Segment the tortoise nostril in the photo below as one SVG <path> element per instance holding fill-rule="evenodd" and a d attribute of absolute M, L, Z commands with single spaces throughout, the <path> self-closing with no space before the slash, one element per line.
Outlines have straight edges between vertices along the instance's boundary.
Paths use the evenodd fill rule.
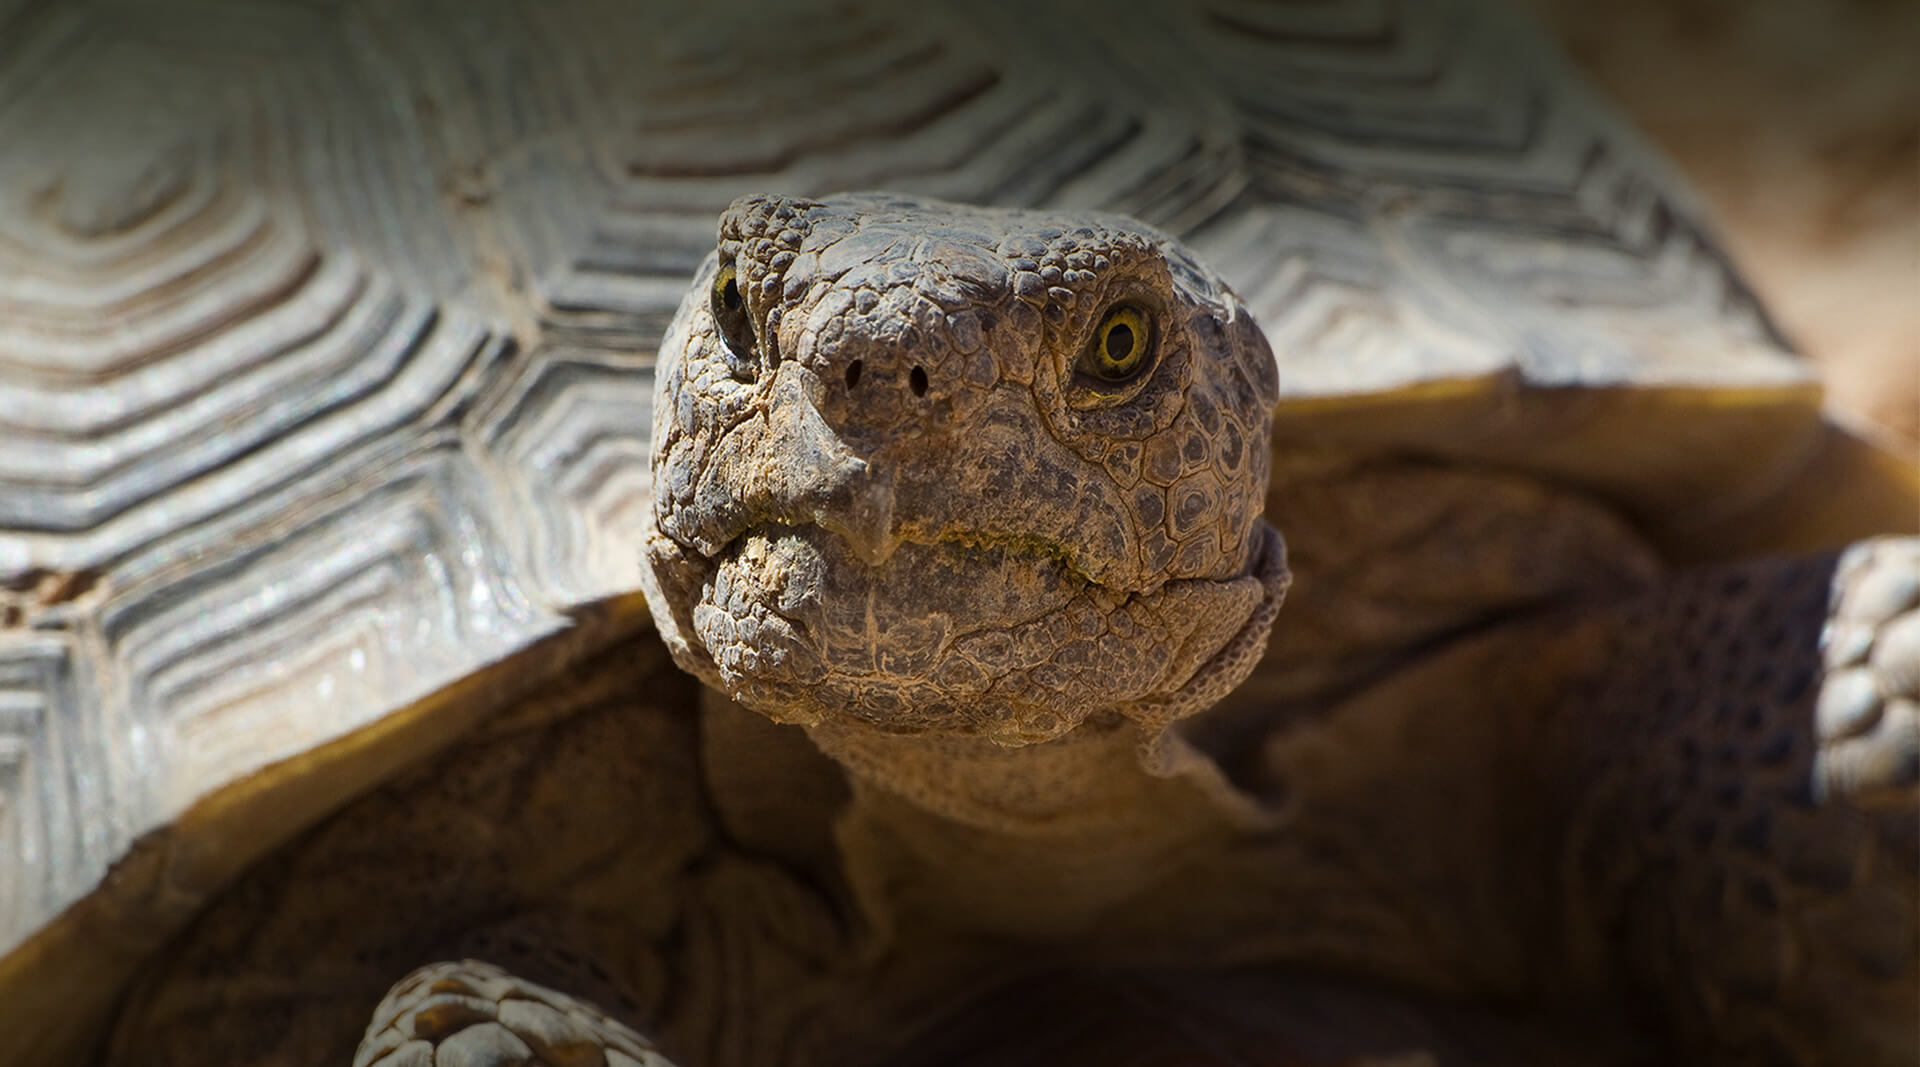
<path fill-rule="evenodd" d="M 917 365 L 912 368 L 909 378 L 910 389 L 916 397 L 924 397 L 929 387 L 928 377 L 924 369 Z"/>
<path fill-rule="evenodd" d="M 860 378 L 862 370 L 862 361 L 857 359 L 849 363 L 845 372 L 845 382 L 848 389 L 852 389 L 856 387 Z"/>

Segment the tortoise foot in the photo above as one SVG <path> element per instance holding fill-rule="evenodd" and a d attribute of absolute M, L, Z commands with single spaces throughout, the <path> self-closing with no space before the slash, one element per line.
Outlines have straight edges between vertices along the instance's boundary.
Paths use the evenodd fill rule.
<path fill-rule="evenodd" d="M 583 1001 L 517 977 L 496 966 L 472 960 L 431 964 L 413 972 L 394 986 L 382 1000 L 354 1057 L 354 1067 L 493 1067 L 674 1067 L 647 1039 Z"/>
<path fill-rule="evenodd" d="M 1826 677 L 1815 711 L 1819 745 L 1814 784 L 1821 796 L 1877 806 L 1913 806 L 1920 797 L 1920 671 L 1920 538 L 1888 538 L 1856 545 L 1842 557 L 1835 578 L 1836 603 L 1821 641 Z"/>

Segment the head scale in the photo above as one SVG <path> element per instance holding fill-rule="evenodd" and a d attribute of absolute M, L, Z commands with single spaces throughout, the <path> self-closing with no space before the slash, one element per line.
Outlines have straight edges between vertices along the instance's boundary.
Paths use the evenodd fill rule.
<path fill-rule="evenodd" d="M 820 200 L 749 196 L 722 216 L 718 248 L 702 268 L 661 345 L 654 434 L 655 509 L 646 547 L 648 601 L 678 662 L 753 708 L 790 722 L 857 721 L 888 731 L 975 734 L 1014 744 L 1048 738 L 1104 711 L 1160 721 L 1215 699 L 1251 669 L 1285 581 L 1278 536 L 1260 518 L 1276 389 L 1274 361 L 1263 337 L 1229 290 L 1171 239 L 1125 217 L 988 209 L 865 193 Z"/>

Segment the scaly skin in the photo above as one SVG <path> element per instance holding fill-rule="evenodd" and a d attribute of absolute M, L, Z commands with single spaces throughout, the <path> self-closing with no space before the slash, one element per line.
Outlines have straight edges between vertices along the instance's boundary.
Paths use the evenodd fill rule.
<path fill-rule="evenodd" d="M 1276 367 L 1263 339 L 1226 287 L 1165 237 L 1117 216 L 983 212 L 865 196 L 832 203 L 744 199 L 721 219 L 720 244 L 663 343 L 655 439 L 656 530 L 647 539 L 651 602 L 680 664 L 753 706 L 787 722 L 865 722 L 887 730 L 982 735 L 1013 745 L 1058 737 L 1101 711 L 1162 724 L 1215 698 L 1252 668 L 1252 656 L 1201 674 L 1210 696 L 1182 693 L 1200 666 L 1243 632 L 1263 636 L 1285 574 L 1277 540 L 1259 517 L 1266 477 Z M 1099 316 L 1123 302 L 1147 311 L 1152 362 L 1126 382 L 1105 382 L 1083 368 Z M 703 302 L 722 263 L 736 270 L 754 352 L 733 353 Z"/>
<path fill-rule="evenodd" d="M 862 909 L 884 931 L 915 913 L 1005 935 L 1098 942 L 1101 914 L 1109 941 L 1180 943 L 1203 961 L 1308 961 L 1444 991 L 1524 996 L 1528 987 L 1649 992 L 1682 1049 L 1726 1062 L 1913 1064 L 1915 984 L 1916 641 L 1920 597 L 1911 543 L 1862 546 L 1846 559 L 1750 564 L 1523 620 L 1441 648 L 1333 709 L 1321 728 L 1275 732 L 1259 771 L 1232 782 L 1168 726 L 1214 702 L 1253 667 L 1286 584 L 1283 547 L 1258 513 L 1267 482 L 1273 358 L 1231 293 L 1170 240 L 1120 218 L 986 210 L 863 195 L 824 202 L 751 197 L 736 204 L 664 345 L 655 439 L 656 527 L 646 538 L 650 603 L 675 661 L 755 711 L 806 727 L 855 785 L 838 843 Z M 1117 305 L 1142 311 L 1152 354 L 1120 382 L 1105 381 L 1098 350 Z M 1240 841 L 1196 860 L 1167 845 L 1182 837 Z M 1090 880 L 1125 891 L 1079 895 Z"/>
<path fill-rule="evenodd" d="M 1283 965 L 1545 1012 L 1594 1003 L 1617 1012 L 1589 1029 L 1633 1031 L 1643 1002 L 1656 1022 L 1616 1046 L 1564 1030 L 1558 1062 L 1646 1063 L 1646 1043 L 1671 1042 L 1688 1063 L 1919 1065 L 1920 856 L 1920 543 L 1872 541 L 1841 556 L 1754 562 L 1668 578 L 1628 527 L 1579 494 L 1502 474 L 1378 457 L 1350 468 L 1300 459 L 1299 491 L 1274 512 L 1307 528 L 1305 561 L 1335 561 L 1375 598 L 1369 611 L 1281 630 L 1341 657 L 1328 671 L 1277 650 L 1259 687 L 1286 697 L 1263 715 L 1221 698 L 1255 669 L 1290 578 L 1281 537 L 1264 519 L 1275 361 L 1232 294 L 1172 241 L 1124 218 L 979 209 L 869 195 L 817 201 L 756 197 L 737 202 L 663 345 L 656 408 L 654 527 L 644 533 L 647 596 L 676 663 L 769 720 L 798 725 L 840 769 L 784 747 L 776 726 L 712 712 L 701 729 L 702 800 L 675 799 L 654 823 L 623 807 L 619 833 L 686 843 L 620 847 L 572 822 L 550 832 L 586 859 L 561 878 L 517 868 L 513 908 L 568 901 L 567 949 L 612 987 L 651 989 L 626 1009 L 694 1066 L 835 1061 L 848 1039 L 886 1049 L 920 1010 L 1060 961 L 1095 968 L 1084 990 L 1165 988 L 1167 968 Z M 485 965 L 459 962 L 405 978 L 379 1010 L 355 1064 L 626 1062 L 656 1055 L 622 1021 Z M 898 1052 L 898 1063 L 990 1053 L 991 1062 L 1069 1062 L 1135 1039 L 1194 1063 L 1309 1061 L 1283 1003 L 1267 1018 L 1259 999 L 1299 987 L 1226 978 L 1194 1008 L 1219 1028 L 1193 1035 L 1173 1008 L 1093 1028 L 1038 1007 L 1010 1030 L 936 1029 L 937 1052 Z M 241 918 L 213 916 L 178 958 L 202 975 L 270 967 L 269 925 L 302 922 L 311 899 L 283 872 Z M 1101 377 L 1102 325 L 1117 305 L 1134 309 L 1150 355 L 1113 382 Z M 1438 1063 L 1536 1063 L 1553 1041 L 1535 1033 L 1502 1044 L 1433 1038 Z M 215 987 L 160 979 L 137 1002 L 203 1022 Z M 542 790 L 600 760 L 639 760 L 572 742 L 545 765 Z M 432 814 L 421 833 L 446 856 L 446 826 L 471 799 L 439 799 L 389 804 Z M 1360 592 L 1303 574 L 1303 609 L 1331 613 Z M 1458 580 L 1486 589 L 1486 603 L 1397 601 Z M 1365 524 L 1416 499 L 1432 518 L 1386 536 Z M 567 730 L 616 738 L 639 723 L 587 718 Z M 160 1048 L 125 1020 L 117 1045 L 128 1056 Z M 662 859 L 641 877 L 620 865 L 651 849 Z M 1422 1052 L 1322 1042 L 1342 1055 Z M 1107 986 L 1113 965 L 1162 975 Z M 1466 513 L 1485 535 L 1461 538 L 1446 518 Z"/>

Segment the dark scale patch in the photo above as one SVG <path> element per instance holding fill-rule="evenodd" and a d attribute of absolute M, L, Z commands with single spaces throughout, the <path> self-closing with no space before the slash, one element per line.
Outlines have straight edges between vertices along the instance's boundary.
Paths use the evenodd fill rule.
<path fill-rule="evenodd" d="M 1797 808 L 1809 808 L 1815 806 L 1820 800 L 1814 795 L 1812 775 L 1806 774 L 1796 774 L 1789 779 L 1789 784 L 1779 792 L 1783 801 Z"/>
<path fill-rule="evenodd" d="M 1745 794 L 1744 785 L 1739 779 L 1724 781 L 1714 787 L 1712 793 L 1714 801 L 1720 808 L 1731 811 L 1738 809 Z"/>
<path fill-rule="evenodd" d="M 1652 702 L 1657 713 L 1663 721 L 1671 721 L 1682 713 L 1686 708 L 1687 702 L 1685 694 L 1675 687 L 1658 685 L 1650 680 L 1643 688 L 1657 693 Z"/>
<path fill-rule="evenodd" d="M 1656 801 L 1648 813 L 1645 821 L 1647 828 L 1656 832 L 1664 831 L 1669 826 L 1682 807 L 1680 800 L 1672 796 L 1665 796 Z"/>
<path fill-rule="evenodd" d="M 1196 528 L 1202 519 L 1212 511 L 1213 499 L 1208 493 L 1197 489 L 1184 492 L 1181 496 L 1174 513 L 1173 530 L 1176 536 L 1184 537 Z"/>
<path fill-rule="evenodd" d="M 1718 837 L 1718 822 L 1702 818 L 1693 822 L 1688 829 L 1688 841 L 1697 852 L 1704 852 L 1710 848 Z"/>
<path fill-rule="evenodd" d="M 1769 812 L 1762 810 L 1737 824 L 1730 836 L 1730 841 L 1735 845 L 1751 853 L 1763 855 L 1769 852 L 1773 838 L 1773 820 Z"/>
<path fill-rule="evenodd" d="M 1744 663 L 1752 654 L 1751 648 L 1743 642 L 1733 641 L 1725 648 L 1716 652 L 1721 665 L 1712 677 L 1718 690 L 1743 688 L 1748 673 Z"/>
<path fill-rule="evenodd" d="M 1768 915 L 1778 914 L 1781 902 L 1778 890 L 1770 880 L 1757 877 L 1749 877 L 1743 883 L 1743 894 L 1748 904 L 1756 910 Z"/>
<path fill-rule="evenodd" d="M 1696 677 L 1700 675 L 1705 665 L 1705 650 L 1696 644 L 1688 647 L 1682 657 L 1682 666 L 1688 676 Z"/>
<path fill-rule="evenodd" d="M 1198 433 L 1191 433 L 1186 436 L 1182 444 L 1182 456 L 1187 469 L 1195 469 L 1206 466 L 1210 458 L 1210 449 L 1206 438 Z"/>
<path fill-rule="evenodd" d="M 1702 921 L 1711 922 L 1724 916 L 1729 878 L 1726 872 L 1718 867 L 1711 867 L 1705 873 L 1705 877 L 1699 891 L 1695 896 L 1693 902 L 1695 914 Z"/>
<path fill-rule="evenodd" d="M 1793 657 L 1792 665 L 1782 680 L 1777 695 L 1781 708 L 1797 708 L 1813 693 L 1820 674 L 1820 669 L 1811 656 L 1801 655 Z"/>
<path fill-rule="evenodd" d="M 1218 441 L 1218 453 L 1226 470 L 1237 471 L 1241 463 L 1243 447 L 1243 436 L 1238 426 L 1230 420 L 1224 423 Z"/>
<path fill-rule="evenodd" d="M 1216 404 L 1206 394 L 1197 392 L 1189 398 L 1188 409 L 1202 430 L 1210 435 L 1217 435 L 1222 428 L 1223 420 Z"/>
<path fill-rule="evenodd" d="M 1791 761 L 1799 750 L 1800 729 L 1790 725 L 1785 725 L 1777 728 L 1752 749 L 1753 757 L 1757 765 L 1769 767 L 1781 766 Z"/>
<path fill-rule="evenodd" d="M 1701 782 L 1701 771 L 1703 763 L 1703 756 L 1699 743 L 1695 738 L 1689 736 L 1680 738 L 1678 745 L 1682 784 L 1689 792 L 1697 789 Z"/>

